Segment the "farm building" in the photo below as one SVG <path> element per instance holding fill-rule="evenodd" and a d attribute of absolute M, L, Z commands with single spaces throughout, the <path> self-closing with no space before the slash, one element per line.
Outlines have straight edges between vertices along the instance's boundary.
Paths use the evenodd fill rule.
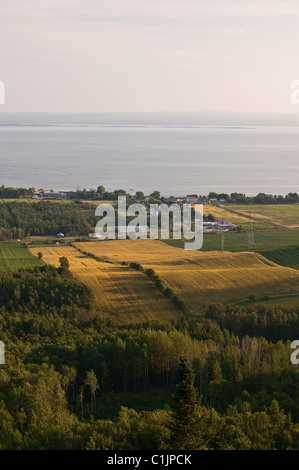
<path fill-rule="evenodd" d="M 89 238 L 94 239 L 98 239 L 99 238 L 97 234 L 93 232 L 91 233 L 89 233 L 88 236 Z"/>
<path fill-rule="evenodd" d="M 236 225 L 233 224 L 225 219 L 222 219 L 218 221 L 217 222 L 218 229 L 224 230 L 226 229 L 230 230 L 236 228 Z"/>
<path fill-rule="evenodd" d="M 66 193 L 60 191 L 58 192 L 43 192 L 45 193 L 41 195 L 45 198 L 56 199 L 62 199 L 66 198 Z"/>
<path fill-rule="evenodd" d="M 203 222 L 203 227 L 209 228 L 210 227 L 217 227 L 217 222 L 213 222 L 207 221 L 209 222 Z"/>
<path fill-rule="evenodd" d="M 211 233 L 217 231 L 218 231 L 218 226 L 216 222 L 203 222 L 203 231 L 206 233 Z"/>

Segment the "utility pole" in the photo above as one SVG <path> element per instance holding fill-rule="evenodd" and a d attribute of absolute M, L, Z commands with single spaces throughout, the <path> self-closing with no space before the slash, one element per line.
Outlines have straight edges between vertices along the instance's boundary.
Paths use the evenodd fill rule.
<path fill-rule="evenodd" d="M 224 251 L 224 234 L 222 231 L 221 244 L 221 251 Z"/>
<path fill-rule="evenodd" d="M 251 203 L 250 205 L 250 214 L 249 218 L 248 233 L 248 248 L 252 248 L 255 247 L 254 234 L 252 224 Z"/>

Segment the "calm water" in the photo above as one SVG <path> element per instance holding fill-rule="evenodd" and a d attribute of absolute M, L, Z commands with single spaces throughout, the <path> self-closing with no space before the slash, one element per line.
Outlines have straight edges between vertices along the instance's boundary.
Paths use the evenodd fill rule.
<path fill-rule="evenodd" d="M 283 194 L 293 191 L 299 192 L 299 115 L 278 116 L 230 114 L 80 114 L 16 114 L 0 113 L 0 185 L 72 190 L 78 187 L 88 189 L 103 184 L 108 191 L 120 188 L 133 191 L 141 190 L 147 193 L 157 190 L 166 195 L 183 195 L 187 193 L 206 194 L 210 191 L 230 193 L 236 191 L 251 195 L 260 192 Z"/>

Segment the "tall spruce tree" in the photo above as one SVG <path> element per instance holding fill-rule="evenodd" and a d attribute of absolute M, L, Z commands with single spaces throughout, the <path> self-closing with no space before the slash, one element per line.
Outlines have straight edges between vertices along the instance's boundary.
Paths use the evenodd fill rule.
<path fill-rule="evenodd" d="M 200 405 L 197 392 L 194 386 L 194 375 L 192 367 L 189 361 L 181 357 L 178 368 L 178 381 L 175 392 L 173 395 L 171 429 L 171 448 L 174 450 L 189 450 L 202 448 L 202 441 L 199 436 Z"/>

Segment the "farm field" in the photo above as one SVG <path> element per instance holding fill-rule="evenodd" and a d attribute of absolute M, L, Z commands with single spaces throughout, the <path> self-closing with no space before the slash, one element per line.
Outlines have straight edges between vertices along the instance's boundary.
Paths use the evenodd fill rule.
<path fill-rule="evenodd" d="M 255 242 L 255 248 L 247 248 L 246 246 L 248 235 L 244 233 L 228 232 L 224 234 L 224 246 L 225 250 L 233 252 L 247 251 L 259 253 L 271 261 L 280 265 L 294 269 L 299 269 L 299 233 L 296 231 L 274 231 L 270 232 L 257 232 L 254 234 Z M 219 233 L 204 234 L 202 251 L 221 251 L 221 239 L 222 235 Z M 181 240 L 165 240 L 164 243 L 179 248 L 183 248 L 185 243 Z"/>
<path fill-rule="evenodd" d="M 106 316 L 108 315 L 116 321 L 121 323 L 134 322 L 139 322 L 151 320 L 169 320 L 176 319 L 179 314 L 174 304 L 161 293 L 145 275 L 126 266 L 104 262 L 99 262 L 82 254 L 76 249 L 70 246 L 57 246 L 53 247 L 33 247 L 29 249 L 35 257 L 39 251 L 43 253 L 43 260 L 48 263 L 57 267 L 60 265 L 59 258 L 65 256 L 68 258 L 71 272 L 92 289 L 95 297 L 95 301 L 100 313 Z"/>
<path fill-rule="evenodd" d="M 232 303 L 240 306 L 245 307 L 249 307 L 255 304 L 262 304 L 266 306 L 280 307 L 297 308 L 299 307 L 299 294 L 295 294 L 293 295 L 284 295 L 276 296 L 276 295 L 260 297 L 255 298 L 254 301 L 248 299 L 244 301 L 234 302 Z"/>
<path fill-rule="evenodd" d="M 219 207 L 217 206 L 204 204 L 203 207 L 203 212 L 204 216 L 208 216 L 210 214 L 214 216 L 215 220 L 226 219 L 238 226 L 243 224 L 244 225 L 248 224 L 248 217 L 245 215 L 240 215 L 232 213 L 229 209 L 230 205 Z"/>
<path fill-rule="evenodd" d="M 299 245 L 299 232 L 292 230 L 287 231 L 280 230 L 282 231 L 254 232 L 255 247 L 249 249 L 245 246 L 248 242 L 248 233 L 246 232 L 238 233 L 233 231 L 224 233 L 224 249 L 227 251 L 237 252 L 246 250 L 247 251 L 259 252 L 262 253 L 266 250 L 276 250 Z M 221 250 L 221 245 L 222 233 L 203 233 L 203 246 L 200 251 L 217 251 Z M 163 243 L 180 248 L 184 247 L 184 240 L 164 240 Z"/>
<path fill-rule="evenodd" d="M 261 254 L 270 260 L 282 266 L 284 266 L 299 270 L 299 245 L 295 246 L 289 246 L 287 247 L 261 251 Z"/>
<path fill-rule="evenodd" d="M 25 269 L 43 265 L 42 261 L 32 255 L 27 248 L 27 247 L 21 244 L 5 243 L 0 243 L 0 271 L 15 271 L 21 268 L 25 268 Z"/>
<path fill-rule="evenodd" d="M 247 226 L 251 211 L 253 226 L 257 229 L 299 229 L 299 204 L 274 204 L 264 205 L 258 204 L 248 205 L 228 204 L 221 207 L 210 205 L 204 205 L 204 215 L 212 214 L 217 220 L 224 218 L 229 220 L 236 225 Z"/>
<path fill-rule="evenodd" d="M 113 240 L 101 242 L 82 242 L 75 244 L 79 249 L 93 254 L 100 258 L 119 263 L 124 262 L 139 262 L 143 267 L 154 269 L 174 291 L 182 295 L 186 302 L 190 311 L 195 314 L 203 312 L 210 303 L 228 303 L 239 300 L 246 300 L 251 295 L 259 296 L 274 295 L 299 294 L 299 272 L 288 268 L 279 266 L 257 253 L 243 252 L 238 253 L 220 252 L 186 251 L 175 247 L 171 247 L 160 241 L 150 240 Z"/>
<path fill-rule="evenodd" d="M 271 225 L 278 227 L 291 228 L 299 229 L 299 204 L 275 204 L 269 205 L 251 205 L 252 218 L 257 219 L 262 218 L 266 223 L 267 219 Z M 250 206 L 244 206 L 232 205 L 231 208 L 232 211 L 238 211 L 248 216 L 250 215 Z"/>

